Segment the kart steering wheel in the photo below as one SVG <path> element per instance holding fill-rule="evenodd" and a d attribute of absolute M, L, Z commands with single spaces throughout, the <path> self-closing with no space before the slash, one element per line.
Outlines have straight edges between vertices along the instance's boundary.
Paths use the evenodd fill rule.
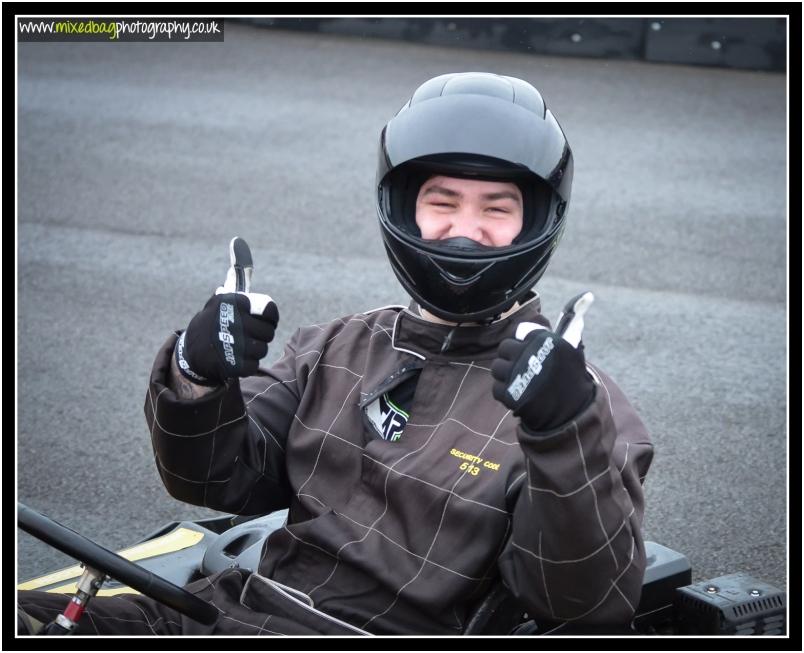
<path fill-rule="evenodd" d="M 215 622 L 219 614 L 219 610 L 210 604 L 180 587 L 158 576 L 55 521 L 18 502 L 18 525 L 24 531 L 90 567 L 115 579 L 202 624 L 209 625 Z"/>

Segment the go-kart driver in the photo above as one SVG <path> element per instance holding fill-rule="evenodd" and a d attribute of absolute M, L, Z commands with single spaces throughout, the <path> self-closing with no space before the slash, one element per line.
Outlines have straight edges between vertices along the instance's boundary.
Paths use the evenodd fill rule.
<path fill-rule="evenodd" d="M 639 600 L 645 559 L 641 531 L 644 501 L 641 486 L 653 453 L 643 424 L 615 382 L 584 359 L 583 346 L 541 315 L 539 297 L 531 290 L 545 270 L 564 229 L 573 177 L 572 153 L 563 133 L 535 87 L 519 79 L 483 73 L 442 74 L 424 83 L 381 132 L 376 197 L 380 229 L 391 266 L 413 301 L 408 307 L 387 307 L 296 330 L 279 361 L 267 369 L 258 367 L 278 323 L 278 307 L 266 294 L 218 291 L 182 332 L 171 335 L 156 357 L 144 406 L 158 468 L 170 495 L 193 504 L 250 516 L 290 507 L 287 525 L 269 536 L 257 573 L 233 568 L 187 586 L 221 611 L 214 626 L 203 626 L 145 596 L 129 595 L 93 598 L 79 626 L 78 634 L 461 634 L 473 607 L 501 579 L 533 619 L 584 624 L 628 624 Z M 69 597 L 20 591 L 19 602 L 27 624 L 52 620 Z"/>

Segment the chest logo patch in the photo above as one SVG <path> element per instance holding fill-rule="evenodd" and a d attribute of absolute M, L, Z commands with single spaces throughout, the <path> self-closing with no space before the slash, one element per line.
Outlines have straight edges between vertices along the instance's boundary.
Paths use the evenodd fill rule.
<path fill-rule="evenodd" d="M 395 441 L 400 438 L 409 418 L 409 414 L 397 406 L 388 398 L 387 394 L 383 394 L 366 407 L 366 414 L 369 420 L 383 439 L 390 441 Z"/>

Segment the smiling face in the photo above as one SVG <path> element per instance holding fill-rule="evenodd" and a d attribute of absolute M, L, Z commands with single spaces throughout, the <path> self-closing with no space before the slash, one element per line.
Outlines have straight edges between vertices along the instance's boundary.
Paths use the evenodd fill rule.
<path fill-rule="evenodd" d="M 486 246 L 499 247 L 510 245 L 523 228 L 523 201 L 521 192 L 516 183 L 474 180 L 437 175 L 429 178 L 420 188 L 416 203 L 416 222 L 424 239 L 439 240 L 456 237 L 465 237 Z"/>

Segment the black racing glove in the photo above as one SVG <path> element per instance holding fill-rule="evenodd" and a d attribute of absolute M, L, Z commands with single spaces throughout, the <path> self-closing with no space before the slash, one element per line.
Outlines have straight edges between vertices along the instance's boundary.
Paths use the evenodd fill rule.
<path fill-rule="evenodd" d="M 583 326 L 583 314 L 592 300 L 591 292 L 572 299 L 558 320 L 556 333 L 536 324 L 522 323 L 517 332 L 517 337 L 504 340 L 499 346 L 496 360 L 492 363 L 491 372 L 494 379 L 493 396 L 512 410 L 513 414 L 520 418 L 524 427 L 530 431 L 541 432 L 553 430 L 575 418 L 593 401 L 596 385 L 587 371 L 580 337 Z"/>
<path fill-rule="evenodd" d="M 176 363 L 182 375 L 195 384 L 211 386 L 216 386 L 231 378 L 249 376 L 256 373 L 260 360 L 266 355 L 269 343 L 273 339 L 279 318 L 277 306 L 268 295 L 248 292 L 252 269 L 251 254 L 245 241 L 236 237 L 230 244 L 231 265 L 226 282 L 207 302 L 202 310 L 194 316 L 187 328 L 180 336 L 175 349 Z"/>

